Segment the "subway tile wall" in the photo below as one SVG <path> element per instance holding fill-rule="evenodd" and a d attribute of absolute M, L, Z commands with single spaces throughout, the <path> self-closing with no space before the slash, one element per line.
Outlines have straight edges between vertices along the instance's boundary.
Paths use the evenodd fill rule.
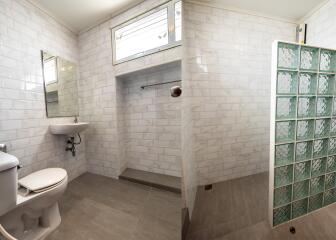
<path fill-rule="evenodd" d="M 112 57 L 109 25 L 103 24 L 79 36 L 79 68 L 80 72 L 79 89 L 79 95 L 80 115 L 84 121 L 88 121 L 91 125 L 86 134 L 86 152 L 88 167 L 90 172 L 107 176 L 116 177 L 119 175 L 120 164 L 119 149 L 119 142 L 117 129 L 116 92 L 116 87 L 114 73 L 112 65 Z"/>
<path fill-rule="evenodd" d="M 77 39 L 75 35 L 26 1 L 14 0 L 0 0 L 0 142 L 8 145 L 9 153 L 15 155 L 24 167 L 18 174 L 23 176 L 46 167 L 62 167 L 66 169 L 71 179 L 86 171 L 85 142 L 78 147 L 77 157 L 73 158 L 70 153 L 65 153 L 65 138 L 51 135 L 48 130 L 49 124 L 55 122 L 73 121 L 73 118 L 46 119 L 40 50 L 44 50 L 72 61 L 78 63 Z"/>
<path fill-rule="evenodd" d="M 95 173 L 117 178 L 125 168 L 127 164 L 125 156 L 126 152 L 124 144 L 123 135 L 121 132 L 124 123 L 120 113 L 122 109 L 118 107 L 118 99 L 117 97 L 120 92 L 116 83 L 116 76 L 136 71 L 157 65 L 172 62 L 181 59 L 181 46 L 113 66 L 112 59 L 111 28 L 126 21 L 131 18 L 149 10 L 158 5 L 165 2 L 164 0 L 147 0 L 142 3 L 111 19 L 87 31 L 80 34 L 78 42 L 79 46 L 80 76 L 79 86 L 80 110 L 80 114 L 83 120 L 91 122 L 91 127 L 87 132 L 87 141 L 86 152 L 89 171 Z"/>
<path fill-rule="evenodd" d="M 190 74 L 188 66 L 189 58 L 188 52 L 186 47 L 184 46 L 182 51 L 182 102 L 181 107 L 182 111 L 181 118 L 181 125 L 182 129 L 181 133 L 182 153 L 182 208 L 188 208 L 189 216 L 191 220 L 191 218 L 194 207 L 196 196 L 198 182 L 197 177 L 197 168 L 196 164 L 194 160 L 193 133 L 192 108 L 192 103 L 190 83 Z M 182 32 L 185 33 L 187 24 L 184 14 L 187 10 L 186 4 L 182 4 Z M 182 38 L 184 45 L 187 41 L 187 35 L 183 33 Z"/>
<path fill-rule="evenodd" d="M 203 4 L 193 3 L 186 1 L 184 8 L 184 33 L 186 37 L 184 42 L 186 67 L 186 77 L 184 77 L 184 96 L 190 100 L 192 127 L 193 154 L 197 170 L 198 184 L 206 184 L 244 176 L 268 170 L 269 138 L 270 82 L 271 64 L 271 45 L 274 40 L 280 39 L 290 41 L 295 41 L 295 24 L 225 10 L 217 6 L 207 6 Z"/>
<path fill-rule="evenodd" d="M 336 19 L 336 1 L 329 1 L 318 10 L 310 16 L 303 21 L 308 24 L 307 37 L 307 44 L 322 46 L 328 48 L 336 48 L 336 29 L 335 25 Z"/>
<path fill-rule="evenodd" d="M 170 96 L 170 87 L 182 84 L 180 83 L 173 83 L 149 87 L 141 90 L 141 86 L 151 84 L 162 83 L 172 81 L 181 80 L 181 67 L 180 62 L 163 65 L 118 78 L 118 84 L 122 85 L 120 88 L 122 92 L 120 107 L 123 111 L 123 120 L 124 124 L 123 129 L 125 149 L 125 156 L 128 167 L 141 170 L 180 177 L 181 177 L 181 98 L 174 98 Z"/>

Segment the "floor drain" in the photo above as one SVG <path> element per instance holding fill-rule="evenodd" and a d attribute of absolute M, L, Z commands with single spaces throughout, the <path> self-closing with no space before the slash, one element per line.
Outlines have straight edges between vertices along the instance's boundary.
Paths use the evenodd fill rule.
<path fill-rule="evenodd" d="M 204 188 L 205 191 L 212 190 L 212 184 L 208 184 L 210 185 L 205 185 Z"/>
<path fill-rule="evenodd" d="M 291 226 L 293 227 L 289 227 L 291 228 L 289 229 L 292 234 L 295 234 L 296 230 L 295 227 Z"/>

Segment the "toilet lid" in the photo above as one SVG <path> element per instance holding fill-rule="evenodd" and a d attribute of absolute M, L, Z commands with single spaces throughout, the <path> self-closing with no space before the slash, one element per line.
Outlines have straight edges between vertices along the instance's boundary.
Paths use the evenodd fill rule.
<path fill-rule="evenodd" d="M 42 189 L 45 189 L 57 184 L 65 179 L 67 175 L 67 173 L 64 169 L 60 168 L 48 168 L 33 173 L 24 177 L 19 180 L 19 185 L 31 191 L 36 192 L 37 192 Z"/>

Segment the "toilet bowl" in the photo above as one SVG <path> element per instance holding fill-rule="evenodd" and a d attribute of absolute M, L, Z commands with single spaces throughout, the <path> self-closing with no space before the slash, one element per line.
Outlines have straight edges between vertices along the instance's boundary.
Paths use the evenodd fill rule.
<path fill-rule="evenodd" d="M 21 179 L 17 180 L 17 169 L 18 161 L 15 157 L 5 153 L 0 152 L 0 223 L 6 231 L 18 240 L 42 240 L 58 227 L 61 222 L 58 201 L 66 189 L 68 180 L 67 172 L 63 169 L 59 168 L 48 168 L 33 173 Z"/>

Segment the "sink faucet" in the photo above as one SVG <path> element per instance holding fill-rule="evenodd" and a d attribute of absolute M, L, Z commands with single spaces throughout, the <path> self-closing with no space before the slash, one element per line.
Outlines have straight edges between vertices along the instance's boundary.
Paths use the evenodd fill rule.
<path fill-rule="evenodd" d="M 7 153 L 7 146 L 4 144 L 0 144 L 0 151 Z"/>
<path fill-rule="evenodd" d="M 78 123 L 78 119 L 77 116 L 75 116 L 74 123 Z"/>

